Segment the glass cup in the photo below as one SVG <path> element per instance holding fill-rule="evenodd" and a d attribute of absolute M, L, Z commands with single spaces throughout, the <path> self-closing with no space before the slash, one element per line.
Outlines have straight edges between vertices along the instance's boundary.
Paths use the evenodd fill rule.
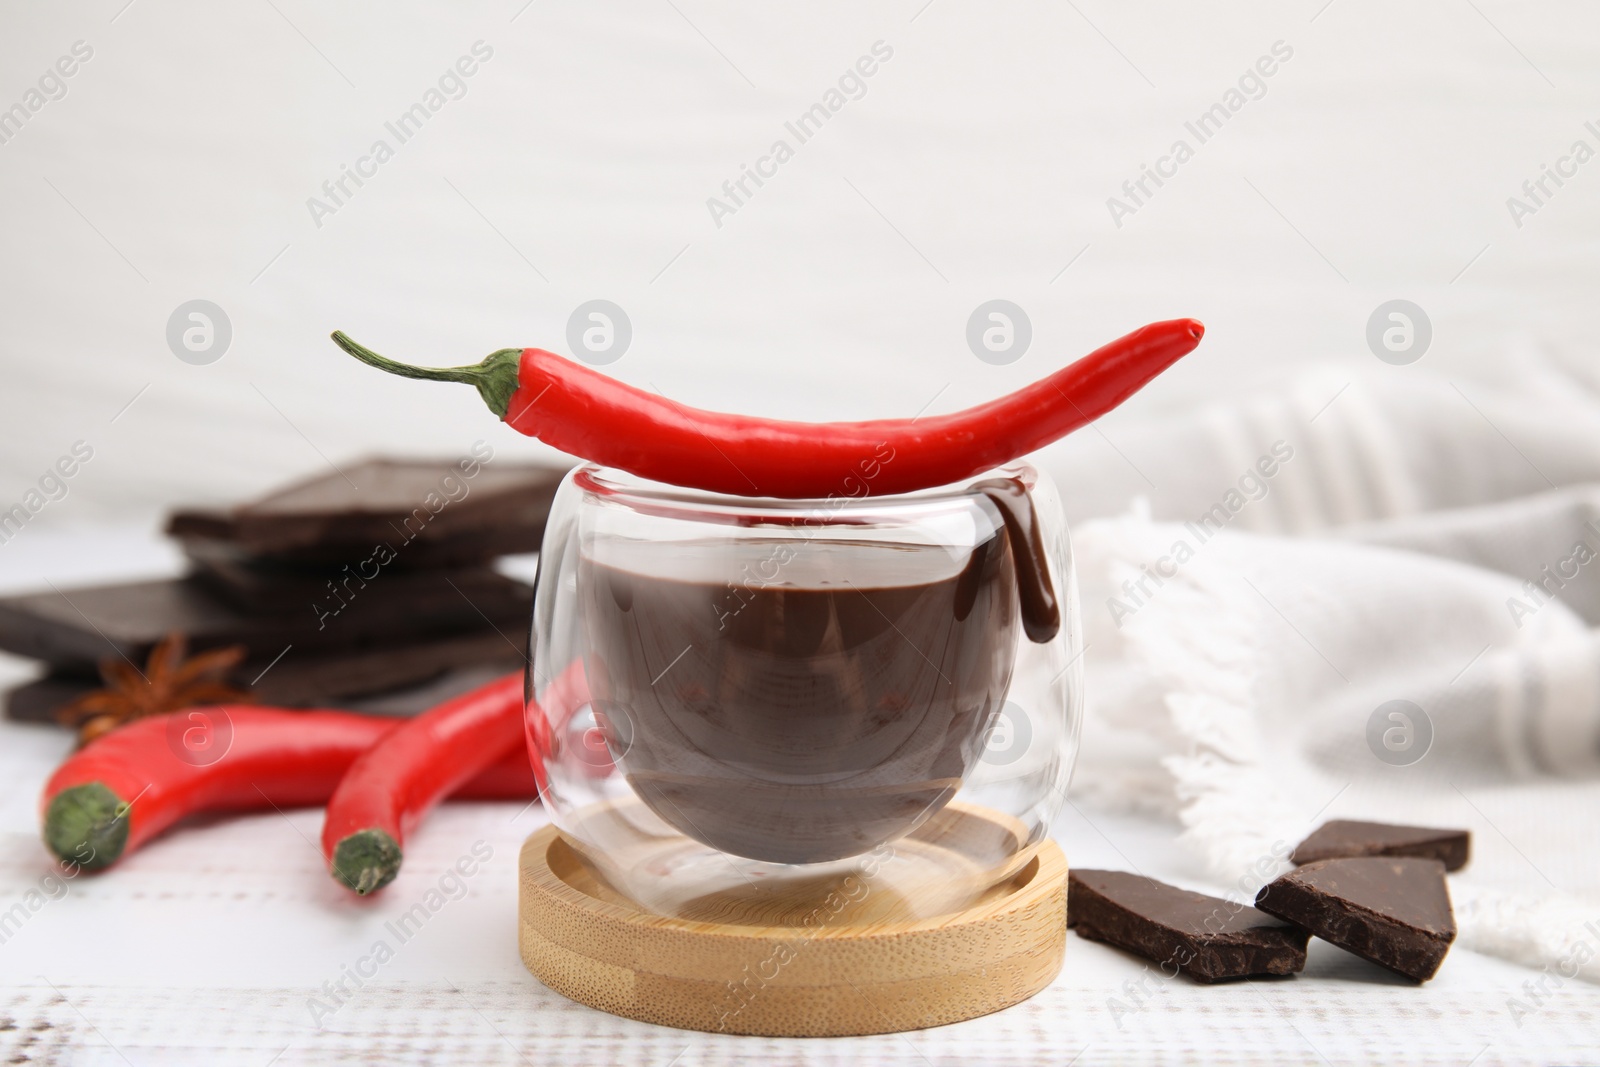
<path fill-rule="evenodd" d="M 748 499 L 665 486 L 587 464 L 569 473 L 555 497 L 541 556 L 531 635 L 525 723 L 531 757 L 549 815 L 612 893 L 657 914 L 701 921 L 813 922 L 820 901 L 842 883 L 861 887 L 849 918 L 875 922 L 926 919 L 970 906 L 1026 869 L 1062 803 L 1076 748 L 1081 704 L 1080 627 L 1068 536 L 1053 485 L 1031 466 L 1019 462 L 962 484 L 895 496 L 870 496 L 872 467 L 827 500 Z"/>

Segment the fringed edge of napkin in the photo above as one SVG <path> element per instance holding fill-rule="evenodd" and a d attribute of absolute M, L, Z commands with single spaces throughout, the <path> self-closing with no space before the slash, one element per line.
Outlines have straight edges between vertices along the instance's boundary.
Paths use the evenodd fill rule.
<path fill-rule="evenodd" d="M 1161 759 L 1178 803 L 1178 818 L 1185 828 L 1179 838 L 1204 864 L 1209 875 L 1228 885 L 1262 885 L 1286 867 L 1283 857 L 1304 832 L 1304 825 L 1261 765 L 1263 729 L 1254 690 L 1261 669 L 1254 625 L 1258 611 L 1241 579 L 1216 573 L 1199 553 L 1165 581 L 1147 608 L 1126 623 L 1121 632 L 1131 659 L 1143 666 L 1165 691 L 1162 702 L 1167 721 L 1149 723 L 1147 728 L 1176 737 L 1188 750 Z M 1103 541 L 1114 583 L 1126 578 L 1139 579 L 1143 569 L 1161 553 L 1145 550 L 1157 526 L 1125 519 Z"/>

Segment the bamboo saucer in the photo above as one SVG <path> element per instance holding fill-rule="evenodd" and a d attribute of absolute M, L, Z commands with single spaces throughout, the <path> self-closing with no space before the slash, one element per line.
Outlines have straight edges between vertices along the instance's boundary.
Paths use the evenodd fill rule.
<path fill-rule="evenodd" d="M 872 901 L 872 882 L 852 879 L 774 894 L 766 901 L 744 896 L 712 911 L 739 921 L 696 921 L 653 914 L 638 908 L 611 888 L 552 825 L 528 837 L 520 856 L 520 950 L 527 968 L 546 985 L 577 1002 L 626 1018 L 686 1029 L 763 1036 L 850 1036 L 920 1029 L 978 1017 L 1021 1002 L 1045 987 L 1059 973 L 1065 945 L 1067 863 L 1058 846 L 1047 839 L 1013 877 L 984 894 L 970 907 L 932 918 L 897 921 L 882 899 Z M 914 843 L 923 848 L 953 847 L 965 837 L 1010 829 L 1005 815 L 953 803 L 940 814 L 941 831 Z"/>

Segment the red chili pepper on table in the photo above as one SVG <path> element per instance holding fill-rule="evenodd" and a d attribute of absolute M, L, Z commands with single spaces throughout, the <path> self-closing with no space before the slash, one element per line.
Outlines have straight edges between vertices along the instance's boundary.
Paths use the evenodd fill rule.
<path fill-rule="evenodd" d="M 297 710 L 248 705 L 229 705 L 190 709 L 141 719 L 108 733 L 68 758 L 48 780 L 41 802 L 44 843 L 59 860 L 89 870 L 104 869 L 185 817 L 206 813 L 311 806 L 325 803 L 355 759 L 406 720 L 328 710 Z M 522 799 L 538 795 L 525 751 L 518 747 L 455 792 L 457 799 Z M 201 729 L 195 715 L 208 716 L 210 724 L 227 723 L 232 737 L 226 752 L 214 762 L 198 763 L 180 756 L 184 730 Z"/>
<path fill-rule="evenodd" d="M 322 836 L 323 851 L 335 880 L 364 896 L 388 884 L 399 873 L 404 839 L 434 805 L 483 770 L 513 752 L 526 758 L 523 729 L 523 678 L 515 673 L 444 703 L 404 723 L 356 759 L 329 798 Z"/>
<path fill-rule="evenodd" d="M 522 675 L 507 676 L 410 719 L 363 753 L 350 767 L 328 801 L 322 837 L 323 850 L 335 880 L 364 896 L 392 882 L 401 868 L 404 841 L 429 810 L 466 780 L 484 784 L 493 768 L 508 761 L 521 764 L 521 774 L 545 788 L 544 758 L 551 750 L 551 731 L 539 706 L 525 706 Z M 545 698 L 553 706 L 559 729 L 588 698 L 581 659 L 568 666 L 552 685 Z"/>
<path fill-rule="evenodd" d="M 799 423 L 696 410 L 616 381 L 555 354 L 535 348 L 499 350 L 474 366 L 426 369 L 390 361 L 336 331 L 331 336 L 344 351 L 373 366 L 406 377 L 467 383 L 475 386 L 492 411 L 519 432 L 537 438 L 565 453 L 661 482 L 719 493 L 799 499 L 855 494 L 849 486 L 869 480 L 873 494 L 889 495 L 958 482 L 1033 452 L 1110 411 L 1199 343 L 1205 328 L 1195 319 L 1176 319 L 1146 325 L 1034 383 L 997 400 L 946 415 L 846 423 Z"/>
<path fill-rule="evenodd" d="M 477 773 L 463 785 L 449 795 L 450 800 L 529 800 L 539 797 L 541 789 L 534 775 L 526 751 L 520 747 L 511 750 Z"/>

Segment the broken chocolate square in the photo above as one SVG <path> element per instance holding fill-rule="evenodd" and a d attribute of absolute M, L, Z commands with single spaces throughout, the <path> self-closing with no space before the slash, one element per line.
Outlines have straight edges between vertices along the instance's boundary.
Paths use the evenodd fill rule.
<path fill-rule="evenodd" d="M 532 589 L 525 584 L 491 571 L 469 597 L 440 576 L 437 600 L 421 612 L 411 610 L 376 592 L 361 593 L 359 581 L 345 590 L 348 601 L 330 593 L 323 601 L 306 603 L 298 614 L 246 614 L 215 598 L 194 577 L 50 591 L 0 598 L 0 649 L 42 660 L 56 667 L 92 672 L 100 660 L 115 655 L 142 664 L 157 641 L 170 632 L 182 632 L 197 651 L 241 643 L 250 658 L 270 659 L 292 643 L 299 655 L 422 640 L 427 637 L 483 630 L 487 626 L 525 626 L 532 605 Z"/>
<path fill-rule="evenodd" d="M 1442 861 L 1407 857 L 1361 857 L 1315 861 L 1288 872 L 1260 890 L 1255 904 L 1263 911 L 1303 927 L 1314 935 L 1419 983 L 1433 978 L 1457 933 Z"/>
<path fill-rule="evenodd" d="M 207 546 L 228 545 L 251 557 L 339 564 L 356 562 L 350 552 L 383 544 L 403 558 L 424 547 L 473 538 L 517 536 L 499 551 L 536 551 L 551 502 L 567 470 L 566 466 L 501 462 L 371 459 L 278 490 L 255 501 L 223 511 L 200 509 L 179 510 L 170 517 L 166 532 L 207 552 Z"/>
<path fill-rule="evenodd" d="M 450 612 L 465 599 L 492 615 L 498 613 L 509 590 L 526 591 L 527 587 L 487 567 L 394 570 L 369 568 L 365 573 L 350 565 L 340 570 L 283 567 L 245 563 L 218 563 L 197 569 L 192 579 L 233 608 L 249 615 L 329 615 L 329 620 L 342 613 L 348 599 L 351 609 L 408 613 L 415 618 L 427 618 L 441 611 Z"/>
<path fill-rule="evenodd" d="M 1324 859 L 1375 856 L 1417 857 L 1440 860 L 1450 872 L 1466 866 L 1470 852 L 1470 833 L 1464 830 L 1439 829 L 1347 820 L 1333 820 L 1322 825 L 1296 847 L 1290 862 L 1300 865 Z"/>
<path fill-rule="evenodd" d="M 1068 924 L 1082 937 L 1111 944 L 1157 963 L 1168 976 L 1179 971 L 1203 983 L 1260 975 L 1288 975 L 1302 970 L 1306 959 L 1307 932 L 1243 904 L 1182 889 L 1139 875 L 1105 870 L 1072 870 L 1069 877 Z"/>

